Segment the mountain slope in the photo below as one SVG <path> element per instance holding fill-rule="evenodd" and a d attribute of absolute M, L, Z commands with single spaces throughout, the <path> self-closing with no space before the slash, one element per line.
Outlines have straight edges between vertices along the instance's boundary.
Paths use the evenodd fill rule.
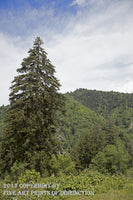
<path fill-rule="evenodd" d="M 59 130 L 60 133 L 64 139 L 64 148 L 68 148 L 70 150 L 72 146 L 76 143 L 77 139 L 81 137 L 83 135 L 87 133 L 97 124 L 102 127 L 105 121 L 103 118 L 89 108 L 88 108 L 81 104 L 73 98 L 66 94 L 66 113 L 64 117 L 62 115 L 62 118 L 64 122 L 62 125 Z"/>
<path fill-rule="evenodd" d="M 107 92 L 92 90 L 82 89 L 78 89 L 75 91 L 70 93 L 66 93 L 70 96 L 72 96 L 72 97 L 83 105 L 91 109 L 97 113 L 101 115 L 106 118 L 111 117 L 114 119 L 114 123 L 118 126 L 120 126 L 123 128 L 129 128 L 131 123 L 133 120 L 133 93 L 131 94 L 115 92 L 111 91 L 112 92 Z"/>

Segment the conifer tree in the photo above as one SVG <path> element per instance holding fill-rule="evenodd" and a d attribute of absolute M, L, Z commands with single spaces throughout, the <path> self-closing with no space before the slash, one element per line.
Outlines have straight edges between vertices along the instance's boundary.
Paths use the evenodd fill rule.
<path fill-rule="evenodd" d="M 60 83 L 54 75 L 55 69 L 48 58 L 47 59 L 47 54 L 42 47 L 43 42 L 38 36 L 34 43 L 33 48 L 28 51 L 29 55 L 27 58 L 24 58 L 20 68 L 16 69 L 19 74 L 12 80 L 11 92 L 9 96 L 10 103 L 10 107 L 7 113 L 6 120 L 7 124 L 3 138 L 1 149 L 1 172 L 10 171 L 10 170 L 14 163 L 18 162 L 19 163 L 25 162 L 28 169 L 29 168 L 33 168 L 37 171 L 39 171 L 42 175 L 45 168 L 49 168 L 50 159 L 53 154 L 57 154 L 59 150 L 58 142 L 55 136 L 57 124 L 59 123 L 58 118 L 58 112 L 63 112 L 64 104 L 64 98 L 62 94 L 58 93 L 60 87 Z"/>

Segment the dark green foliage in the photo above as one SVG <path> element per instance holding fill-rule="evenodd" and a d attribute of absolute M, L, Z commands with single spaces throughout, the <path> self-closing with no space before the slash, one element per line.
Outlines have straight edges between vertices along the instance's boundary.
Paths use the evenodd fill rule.
<path fill-rule="evenodd" d="M 119 127 L 120 123 L 122 126 L 126 128 L 129 127 L 130 124 L 133 119 L 133 93 L 131 94 L 115 92 L 107 92 L 92 90 L 82 89 L 78 89 L 75 91 L 67 94 L 74 97 L 74 99 L 78 101 L 85 106 L 91 109 L 105 117 L 111 117 L 109 116 L 113 115 L 114 121 Z"/>
<path fill-rule="evenodd" d="M 66 114 L 64 115 L 59 112 L 56 113 L 60 119 L 59 121 L 63 121 L 56 130 L 56 135 L 58 139 L 62 145 L 63 149 L 63 153 L 68 153 L 72 159 L 75 163 L 76 169 L 81 170 L 88 168 L 92 162 L 99 154 L 99 159 L 96 161 L 102 163 L 98 164 L 99 168 L 97 168 L 99 171 L 112 173 L 114 168 L 115 173 L 124 172 L 128 168 L 133 166 L 133 109 L 130 104 L 132 98 L 132 94 L 124 94 L 113 92 L 90 91 L 84 89 L 82 90 L 78 90 L 72 93 L 65 94 Z M 62 168 L 62 163 L 66 160 L 63 156 L 65 155 L 60 155 L 59 159 L 55 158 L 54 162 L 50 161 L 49 157 L 45 157 L 48 162 L 43 164 L 45 167 L 48 163 L 49 169 L 43 169 L 43 174 L 46 176 L 52 173 L 59 174 L 66 170 Z M 114 163 L 113 169 L 107 169 L 106 164 L 108 161 L 107 151 L 105 155 L 105 150 L 109 145 L 112 145 L 112 155 L 110 156 L 110 160 L 118 160 L 115 158 L 121 157 L 123 150 L 123 148 L 126 153 L 128 159 L 129 158 L 127 162 L 123 161 L 121 162 L 125 162 L 124 167 L 119 170 L 116 166 L 118 162 Z M 30 166 L 33 167 L 36 159 L 35 155 L 32 159 L 32 163 L 30 163 Z M 46 156 L 44 151 L 40 151 L 40 157 Z M 118 142 L 122 147 L 122 151 L 118 150 Z M 86 97 L 86 103 L 88 102 L 87 108 L 84 103 L 85 95 Z M 109 112 L 105 112 L 104 108 L 104 104 L 106 104 L 106 109 Z M 78 93 L 80 98 L 73 96 Z M 20 166 L 20 172 L 21 170 L 21 162 L 17 165 Z M 90 99 L 94 99 L 90 105 Z M 109 111 L 109 106 L 112 108 Z M 99 98 L 101 94 L 101 101 Z M 82 104 L 77 101 L 83 102 Z M 124 102 L 128 102 L 125 105 Z M 87 95 L 89 93 L 92 95 Z M 97 102 L 97 97 L 99 100 Z"/>
<path fill-rule="evenodd" d="M 116 174 L 120 173 L 124 173 L 128 167 L 129 166 L 129 162 L 130 158 L 127 151 L 126 150 L 123 146 L 124 145 L 118 144 L 120 145 L 108 145 L 93 158 L 91 162 L 92 164 L 90 166 L 91 169 L 96 169 L 100 171 L 102 173 L 108 173 L 112 174 L 116 173 Z"/>
<path fill-rule="evenodd" d="M 67 93 L 71 95 L 80 102 L 84 104 L 85 104 L 86 107 L 91 107 L 92 110 L 97 110 L 97 109 L 101 104 L 102 108 L 106 108 L 109 111 L 113 110 L 114 108 L 123 107 L 123 109 L 127 107 L 132 107 L 133 105 L 132 98 L 133 100 L 133 92 L 132 94 L 116 92 L 110 91 L 112 92 L 107 92 L 94 90 L 82 89 L 78 89 L 73 92 L 69 93 Z"/>
<path fill-rule="evenodd" d="M 102 129 L 104 133 L 104 135 L 105 143 L 115 145 L 118 140 L 123 144 L 124 144 L 126 149 L 127 149 L 129 154 L 131 157 L 130 165 L 133 166 L 133 136 L 133 93 L 131 94 L 122 93 L 116 92 L 107 92 L 92 90 L 83 89 L 79 89 L 75 91 L 70 93 L 67 93 L 68 96 L 72 97 L 76 100 L 80 102 L 81 104 L 94 111 L 105 119 L 105 122 L 104 127 L 102 124 Z"/>
<path fill-rule="evenodd" d="M 42 177 L 44 168 L 49 168 L 50 160 L 53 154 L 56 154 L 60 151 L 58 142 L 59 143 L 55 137 L 56 129 L 59 123 L 58 118 L 57 112 L 63 112 L 64 103 L 64 99 L 63 95 L 58 93 L 59 88 L 60 86 L 59 82 L 54 75 L 55 69 L 48 58 L 46 53 L 41 46 L 43 43 L 41 39 L 37 37 L 34 43 L 33 48 L 28 51 L 29 55 L 27 58 L 24 58 L 20 68 L 16 69 L 19 75 L 15 77 L 12 83 L 10 97 L 10 106 L 7 112 L 6 119 L 6 127 L 1 147 L 1 158 L 2 162 L 1 168 L 1 172 L 9 171 L 15 162 L 19 163 L 23 162 L 27 163 L 29 169 L 34 169 L 40 172 Z"/>
<path fill-rule="evenodd" d="M 90 132 L 85 134 L 80 137 L 78 142 L 73 149 L 72 155 L 73 153 L 73 159 L 74 159 L 76 164 L 76 168 L 81 169 L 88 168 L 90 163 L 91 163 L 92 158 L 104 147 L 106 143 L 105 136 L 101 128 L 96 124 L 90 131 Z"/>
<path fill-rule="evenodd" d="M 115 145 L 117 141 L 118 137 L 118 132 L 119 132 L 118 128 L 114 125 L 113 121 L 110 117 L 110 119 L 107 119 L 104 127 L 105 135 L 105 142 L 106 144 Z"/>
<path fill-rule="evenodd" d="M 90 129 L 92 130 L 96 129 L 93 127 L 98 126 L 104 126 L 104 119 L 96 114 L 95 112 L 88 108 L 87 108 L 76 101 L 72 98 L 66 95 L 65 94 L 66 99 L 65 103 L 66 107 L 66 112 L 64 117 L 62 117 L 64 123 L 60 126 L 59 133 L 60 134 L 63 145 L 64 150 L 67 151 L 71 152 L 71 150 L 76 143 L 77 143 L 78 139 L 82 138 L 82 136 L 86 134 Z"/>
<path fill-rule="evenodd" d="M 1 143 L 2 136 L 2 132 L 5 125 L 4 120 L 6 112 L 9 106 L 4 106 L 4 105 L 0 107 L 0 141 Z"/>
<path fill-rule="evenodd" d="M 51 161 L 51 168 L 52 174 L 53 172 L 55 176 L 59 176 L 59 175 L 61 176 L 63 174 L 70 175 L 68 174 L 73 174 L 75 170 L 75 164 L 71 159 L 70 155 L 68 154 L 64 154 L 62 155 L 58 155 L 58 157 L 53 156 L 52 160 Z"/>

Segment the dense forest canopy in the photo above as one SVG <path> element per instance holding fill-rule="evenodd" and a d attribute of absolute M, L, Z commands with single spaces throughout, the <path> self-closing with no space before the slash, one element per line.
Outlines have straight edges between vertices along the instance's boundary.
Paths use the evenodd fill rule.
<path fill-rule="evenodd" d="M 112 153 L 111 159 L 113 161 L 122 155 L 123 158 L 121 165 L 122 167 L 115 166 L 116 171 L 112 169 L 112 166 L 108 167 L 108 161 L 104 166 L 100 167 L 102 172 L 107 171 L 111 173 L 124 172 L 127 168 L 132 167 L 133 151 L 133 110 L 132 106 L 133 98 L 133 94 L 127 94 L 116 92 L 107 92 L 92 90 L 83 89 L 79 89 L 73 92 L 64 94 L 65 99 L 66 111 L 65 116 L 59 113 L 59 117 L 62 122 L 57 129 L 56 134 L 62 145 L 63 152 L 66 154 L 69 154 L 74 163 L 77 169 L 82 169 L 90 167 L 97 168 L 97 166 L 101 166 L 103 163 L 96 159 L 99 155 L 99 158 L 104 155 L 105 158 L 108 157 L 109 152 L 119 153 L 118 157 L 113 158 L 114 155 Z M 1 127 L 5 126 L 3 121 L 7 107 L 2 106 L 1 109 L 0 116 L 1 122 Z M 115 164 L 118 165 L 118 159 Z M 125 158 L 123 155 L 126 155 Z"/>

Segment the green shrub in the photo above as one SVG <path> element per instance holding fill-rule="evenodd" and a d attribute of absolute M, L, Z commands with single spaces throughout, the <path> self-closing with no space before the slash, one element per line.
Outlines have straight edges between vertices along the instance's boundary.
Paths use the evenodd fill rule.
<path fill-rule="evenodd" d="M 53 156 L 51 163 L 51 167 L 52 171 L 55 175 L 55 176 L 59 176 L 58 175 L 63 173 L 67 175 L 68 175 L 75 172 L 75 165 L 73 161 L 71 159 L 69 155 L 63 154 L 65 155 L 60 155 L 57 157 Z"/>
<path fill-rule="evenodd" d="M 41 178 L 40 175 L 40 173 L 35 171 L 34 169 L 32 170 L 26 170 L 24 174 L 22 174 L 18 177 L 18 181 L 16 182 L 21 183 L 35 183 L 41 180 L 39 179 Z"/>
<path fill-rule="evenodd" d="M 16 181 L 20 175 L 20 174 L 24 173 L 25 170 L 27 165 L 28 164 L 24 163 L 15 162 L 13 166 L 11 168 L 11 179 L 14 181 Z"/>
<path fill-rule="evenodd" d="M 128 167 L 130 158 L 129 157 L 128 153 L 124 150 L 123 146 L 118 146 L 118 147 L 114 145 L 107 145 L 104 149 L 104 150 L 100 152 L 93 158 L 89 167 L 91 168 L 89 169 L 95 169 L 102 173 L 118 174 L 123 173 L 125 172 Z"/>

